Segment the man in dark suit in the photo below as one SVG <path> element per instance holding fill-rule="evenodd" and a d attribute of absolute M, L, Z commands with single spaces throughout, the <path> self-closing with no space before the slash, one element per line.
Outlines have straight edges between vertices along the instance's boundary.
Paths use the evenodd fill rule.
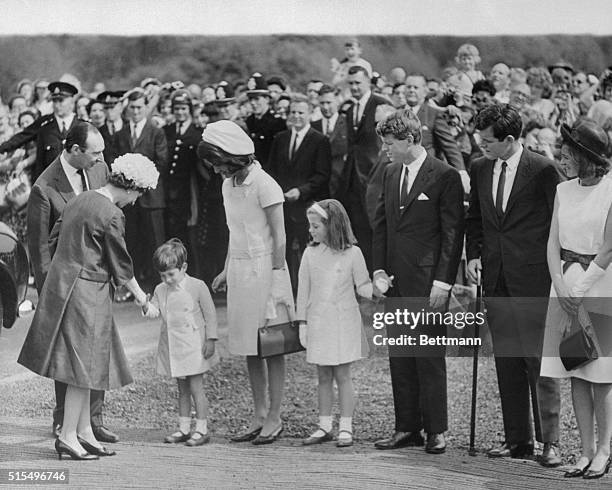
<path fill-rule="evenodd" d="M 551 467 L 559 464 L 559 381 L 539 376 L 542 339 L 551 280 L 547 264 L 547 242 L 553 209 L 555 193 L 559 178 L 554 162 L 524 148 L 519 142 L 522 126 L 520 114 L 508 105 L 493 105 L 484 109 L 476 116 L 475 123 L 484 157 L 475 161 L 472 167 L 470 204 L 467 221 L 467 244 L 468 274 L 474 281 L 482 268 L 484 290 L 489 299 L 487 303 L 487 315 L 492 336 L 505 430 L 505 444 L 488 452 L 491 457 L 509 456 L 518 458 L 532 455 L 534 450 L 531 425 L 529 400 L 530 390 L 537 440 L 544 443 L 541 463 Z"/>
<path fill-rule="evenodd" d="M 51 93 L 53 108 L 53 113 L 39 118 L 32 124 L 0 146 L 0 153 L 11 152 L 33 140 L 37 139 L 37 151 L 32 173 L 32 180 L 35 181 L 38 177 L 57 157 L 63 149 L 63 142 L 68 132 L 77 120 L 74 111 L 74 97 L 78 92 L 77 88 L 67 82 L 52 82 L 48 87 Z"/>
<path fill-rule="evenodd" d="M 272 143 L 268 165 L 270 173 L 280 185 L 285 195 L 284 209 L 287 250 L 287 261 L 294 289 L 297 290 L 298 271 L 302 254 L 309 240 L 308 225 L 306 210 L 310 203 L 327 197 L 330 173 L 331 151 L 328 139 L 310 126 L 310 104 L 305 96 L 298 94 L 292 97 L 289 116 L 292 129 L 277 134 Z"/>
<path fill-rule="evenodd" d="M 464 225 L 463 191 L 459 175 L 452 167 L 429 155 L 421 144 L 421 123 L 412 111 L 405 109 L 392 114 L 379 123 L 377 130 L 383 141 L 385 150 L 392 162 L 384 169 L 383 186 L 375 217 L 373 251 L 375 294 L 380 295 L 378 285 L 382 282 L 393 285 L 389 295 L 400 298 L 410 298 L 410 307 L 418 311 L 422 308 L 443 311 L 447 308 L 451 289 L 455 279 L 462 252 Z M 394 449 L 399 447 L 423 445 L 422 428 L 427 434 L 426 451 L 433 454 L 443 453 L 446 448 L 444 433 L 447 429 L 446 369 L 444 345 L 390 352 L 390 365 L 395 413 L 395 432 L 390 438 L 377 441 L 374 446 L 379 449 Z M 446 335 L 445 324 L 418 325 L 411 333 L 426 334 L 433 337 Z M 406 333 L 406 326 L 399 326 L 400 333 Z"/>
<path fill-rule="evenodd" d="M 338 89 L 328 85 L 323 85 L 319 91 L 319 107 L 322 115 L 321 119 L 311 122 L 312 128 L 324 134 L 330 140 L 331 154 L 331 172 L 329 182 L 329 194 L 331 198 L 337 198 L 345 192 L 343 190 L 346 184 L 342 179 L 346 162 L 347 150 L 347 133 L 346 116 L 338 111 Z"/>
<path fill-rule="evenodd" d="M 137 88 L 131 91 L 127 96 L 128 105 L 127 110 L 128 121 L 117 135 L 117 147 L 119 156 L 128 153 L 139 153 L 153 161 L 160 174 L 156 189 L 145 192 L 133 206 L 123 209 L 126 216 L 126 244 L 134 262 L 134 267 L 137 280 L 150 289 L 159 281 L 153 267 L 152 258 L 154 252 L 165 240 L 164 211 L 166 204 L 165 189 L 166 185 L 168 157 L 168 148 L 163 129 L 158 128 L 146 119 L 147 102 L 144 90 Z"/>
<path fill-rule="evenodd" d="M 447 163 L 459 171 L 465 191 L 469 193 L 469 177 L 464 165 L 463 157 L 444 115 L 444 111 L 428 103 L 426 99 L 428 92 L 425 76 L 418 74 L 407 76 L 405 84 L 406 88 L 405 93 L 407 105 L 417 116 L 421 122 L 422 134 L 422 145 L 429 154 Z"/>
<path fill-rule="evenodd" d="M 119 155 L 116 141 L 117 135 L 123 127 L 124 122 L 122 118 L 122 111 L 123 107 L 121 99 L 126 91 L 106 91 L 99 94 L 96 99 L 104 105 L 105 113 L 105 124 L 100 128 L 100 132 L 104 138 L 105 146 L 104 154 L 105 162 L 110 166 Z"/>
<path fill-rule="evenodd" d="M 193 106 L 190 94 L 184 90 L 176 90 L 172 95 L 171 100 L 175 123 L 163 127 L 168 145 L 168 151 L 170 158 L 169 168 L 166 185 L 166 238 L 178 237 L 190 251 L 188 227 L 194 226 L 197 219 L 197 203 L 195 183 L 195 174 L 198 161 L 196 150 L 202 136 L 202 131 L 193 124 L 192 117 Z"/>
<path fill-rule="evenodd" d="M 37 290 L 40 295 L 51 261 L 51 254 L 48 242 L 49 234 L 68 201 L 85 190 L 98 189 L 107 183 L 108 169 L 103 160 L 104 141 L 98 130 L 91 124 L 80 121 L 73 125 L 66 135 L 63 151 L 43 172 L 34 184 L 28 201 L 27 216 L 28 247 Z M 105 442 L 117 442 L 117 436 L 104 427 L 103 418 L 104 391 L 91 390 L 90 403 L 91 423 L 96 439 Z M 56 406 L 53 415 L 53 433 L 58 436 L 63 421 L 66 384 L 55 381 Z"/>
<path fill-rule="evenodd" d="M 340 199 L 345 206 L 353 227 L 354 232 L 369 269 L 371 270 L 372 260 L 371 253 L 372 231 L 368 218 L 365 198 L 368 176 L 378 157 L 381 144 L 380 139 L 376 133 L 375 115 L 377 106 L 389 102 L 381 96 L 371 93 L 370 78 L 365 68 L 358 66 L 354 66 L 349 69 L 347 80 L 353 99 L 353 104 L 348 108 L 347 119 L 348 152 L 344 175 L 342 180 L 347 183 L 346 193 Z"/>
<path fill-rule="evenodd" d="M 247 131 L 254 143 L 255 149 L 255 156 L 265 170 L 268 170 L 267 165 L 269 161 L 270 149 L 275 135 L 287 129 L 285 121 L 280 115 L 272 111 L 270 93 L 263 75 L 259 73 L 254 73 L 249 79 L 247 85 L 248 86 L 247 95 L 253 111 L 251 115 L 246 118 Z"/>

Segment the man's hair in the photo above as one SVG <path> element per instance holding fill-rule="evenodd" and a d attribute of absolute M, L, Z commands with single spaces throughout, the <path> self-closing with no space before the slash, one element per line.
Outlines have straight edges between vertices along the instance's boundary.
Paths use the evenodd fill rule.
<path fill-rule="evenodd" d="M 348 75 L 355 75 L 360 72 L 363 73 L 364 77 L 369 80 L 371 78 L 370 77 L 366 69 L 362 66 L 358 65 L 355 65 L 350 67 L 348 71 Z"/>
<path fill-rule="evenodd" d="M 475 117 L 475 129 L 481 131 L 491 127 L 494 137 L 502 141 L 509 135 L 518 140 L 521 134 L 522 126 L 522 120 L 518 111 L 508 104 L 494 104 L 482 109 Z"/>
<path fill-rule="evenodd" d="M 176 268 L 180 268 L 187 262 L 187 251 L 181 240 L 177 238 L 172 238 L 156 249 L 153 256 L 153 265 L 158 272 L 164 272 Z"/>
<path fill-rule="evenodd" d="M 480 79 L 482 80 L 477 80 L 474 84 L 472 88 L 472 95 L 474 95 L 480 91 L 488 92 L 492 96 L 496 95 L 496 90 L 491 81 L 484 79 Z"/>
<path fill-rule="evenodd" d="M 408 136 L 412 136 L 415 144 L 421 143 L 421 122 L 411 109 L 407 109 L 399 110 L 388 116 L 377 124 L 376 129 L 377 134 L 382 137 L 390 135 L 399 140 L 406 140 Z"/>
<path fill-rule="evenodd" d="M 320 95 L 318 96 L 322 96 L 326 94 L 331 93 L 334 95 L 338 95 L 338 89 L 328 84 L 324 84 L 319 90 L 318 94 Z"/>
<path fill-rule="evenodd" d="M 405 82 L 397 82 L 399 83 L 395 83 L 392 87 L 393 92 L 395 92 L 395 88 L 396 89 L 401 86 L 405 86 L 406 85 Z"/>
<path fill-rule="evenodd" d="M 134 101 L 141 99 L 141 98 L 145 100 L 145 104 L 147 104 L 148 100 L 146 94 L 144 90 L 140 88 L 133 88 L 126 96 L 128 103 Z"/>
<path fill-rule="evenodd" d="M 73 146 L 76 145 L 85 150 L 87 141 L 90 134 L 100 134 L 97 128 L 93 125 L 87 122 L 79 120 L 68 130 L 64 144 L 64 149 L 70 151 Z"/>
<path fill-rule="evenodd" d="M 301 93 L 292 93 L 290 99 L 290 104 L 304 103 L 310 106 L 310 104 L 309 100 L 307 96 Z"/>

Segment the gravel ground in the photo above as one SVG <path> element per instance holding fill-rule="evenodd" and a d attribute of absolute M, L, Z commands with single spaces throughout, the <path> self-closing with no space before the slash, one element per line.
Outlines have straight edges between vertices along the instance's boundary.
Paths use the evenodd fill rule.
<path fill-rule="evenodd" d="M 155 372 L 155 355 L 150 354 L 132 363 L 133 384 L 118 390 L 107 393 L 106 413 L 107 425 L 120 432 L 121 427 L 154 427 L 170 431 L 176 427 L 177 409 L 177 389 L 175 381 L 157 376 Z M 383 348 L 376 348 L 370 354 L 370 358 L 353 364 L 353 377 L 358 399 L 354 421 L 355 438 L 363 441 L 373 441 L 393 431 L 393 403 L 387 357 Z M 207 396 L 210 402 L 209 428 L 218 435 L 226 436 L 241 430 L 247 425 L 251 409 L 251 400 L 245 362 L 242 358 L 227 357 L 213 372 L 206 375 Z M 315 427 L 317 422 L 316 366 L 307 364 L 304 352 L 288 356 L 286 391 L 283 414 L 285 428 L 284 437 L 306 437 Z M 447 437 L 450 446 L 467 449 L 469 442 L 472 358 L 449 357 L 447 361 L 448 381 L 449 430 Z M 483 452 L 503 440 L 503 428 L 493 358 L 485 357 L 480 361 L 476 447 Z M 38 377 L 10 386 L 3 386 L 0 416 L 26 416 L 51 418 L 53 403 L 52 382 Z M 565 461 L 572 462 L 579 449 L 579 440 L 571 405 L 569 383 L 562 382 L 561 448 Z"/>

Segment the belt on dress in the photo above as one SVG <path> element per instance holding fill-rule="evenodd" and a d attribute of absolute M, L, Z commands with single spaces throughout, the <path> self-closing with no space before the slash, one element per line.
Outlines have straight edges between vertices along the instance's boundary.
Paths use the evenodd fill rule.
<path fill-rule="evenodd" d="M 597 255 L 578 254 L 580 253 L 565 249 L 561 249 L 561 259 L 565 262 L 563 265 L 563 273 L 565 273 L 572 263 L 576 263 L 580 264 L 585 271 Z"/>

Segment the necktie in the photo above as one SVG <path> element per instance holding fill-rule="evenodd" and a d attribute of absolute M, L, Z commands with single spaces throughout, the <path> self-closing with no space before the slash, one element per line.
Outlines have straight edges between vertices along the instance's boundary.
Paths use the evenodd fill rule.
<path fill-rule="evenodd" d="M 357 101 L 355 105 L 354 124 L 355 127 L 357 127 L 359 123 L 359 102 Z"/>
<path fill-rule="evenodd" d="M 67 129 L 65 120 L 62 120 L 62 124 L 61 135 L 62 139 L 66 139 L 65 138 L 67 134 Z"/>
<path fill-rule="evenodd" d="M 409 181 L 408 177 L 409 171 L 407 167 L 405 167 L 403 180 L 402 180 L 400 200 L 400 210 L 403 210 L 407 204 L 408 198 L 408 187 Z"/>
<path fill-rule="evenodd" d="M 182 130 L 181 132 L 182 127 L 181 123 L 177 123 L 176 132 L 176 134 L 180 136 L 181 134 L 182 136 Z"/>
<path fill-rule="evenodd" d="M 109 129 L 109 133 L 110 135 L 114 135 L 115 129 L 114 123 L 111 122 L 108 127 Z"/>
<path fill-rule="evenodd" d="M 297 150 L 297 143 L 298 137 L 297 132 L 294 136 L 293 144 L 290 151 L 290 159 L 294 159 L 293 158 Z"/>
<path fill-rule="evenodd" d="M 323 118 L 322 121 L 323 129 L 323 133 L 326 137 L 328 134 L 328 129 L 329 123 L 327 119 Z"/>
<path fill-rule="evenodd" d="M 131 135 L 132 141 L 132 146 L 134 147 L 136 144 L 137 138 L 136 125 L 132 125 L 132 131 Z"/>
<path fill-rule="evenodd" d="M 506 179 L 506 174 L 507 162 L 503 161 L 502 164 L 501 172 L 499 177 L 496 195 L 495 205 L 497 213 L 501 216 L 504 213 L 503 208 L 503 204 L 504 190 Z"/>
<path fill-rule="evenodd" d="M 82 187 L 82 192 L 87 191 L 90 189 L 89 188 L 85 174 L 84 169 L 78 169 L 77 172 L 80 175 Z"/>

